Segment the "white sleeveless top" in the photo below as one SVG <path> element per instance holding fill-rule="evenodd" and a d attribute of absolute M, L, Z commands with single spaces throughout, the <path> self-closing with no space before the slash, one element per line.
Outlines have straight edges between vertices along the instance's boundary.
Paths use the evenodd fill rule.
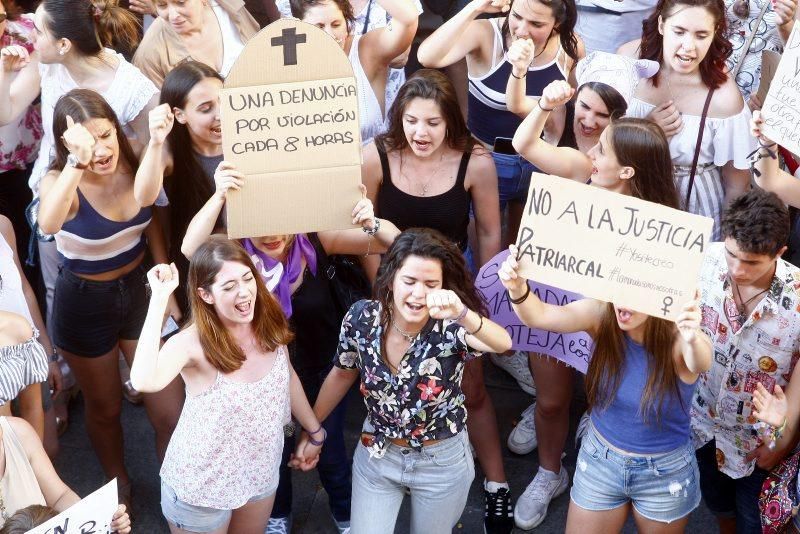
<path fill-rule="evenodd" d="M 179 421 L 170 441 L 160 473 L 163 481 L 173 489 L 180 500 L 190 505 L 230 510 L 237 509 L 254 497 L 276 489 L 284 441 L 283 427 L 290 419 L 289 365 L 285 347 L 277 348 L 276 358 L 270 371 L 258 381 L 247 383 L 232 381 L 219 372 L 214 383 L 206 392 L 195 395 L 187 394 Z"/>
<path fill-rule="evenodd" d="M 32 319 L 23 290 L 21 279 L 19 272 L 14 261 L 14 253 L 2 234 L 0 236 L 0 310 L 17 314 L 28 320 L 29 324 L 33 325 Z"/>
<path fill-rule="evenodd" d="M 119 62 L 114 78 L 107 90 L 101 94 L 112 108 L 124 130 L 124 134 L 130 138 L 135 138 L 135 134 L 128 124 L 135 119 L 152 98 L 159 92 L 155 85 L 136 67 L 125 60 L 123 56 L 110 49 L 105 49 L 106 53 L 116 55 Z M 72 90 L 80 87 L 62 64 L 40 64 L 39 69 L 41 80 L 41 109 L 43 132 L 40 149 L 29 180 L 29 185 L 37 197 L 39 182 L 46 173 L 55 155 L 55 146 L 53 136 L 53 122 L 55 105 L 60 97 Z"/>
<path fill-rule="evenodd" d="M 4 500 L 5 512 L 9 517 L 17 511 L 32 505 L 47 505 L 25 450 L 5 417 L 0 417 L 0 428 L 2 428 L 2 444 L 5 451 L 6 468 L 0 479 L 0 489 Z M 6 522 L 0 514 L 0 528 Z"/>
<path fill-rule="evenodd" d="M 354 74 L 358 88 L 359 110 L 359 119 L 362 145 L 367 144 L 377 135 L 383 133 L 388 127 L 384 116 L 381 111 L 380 104 L 371 86 L 368 78 L 361 64 L 359 56 L 359 42 L 362 36 L 354 36 L 348 58 L 353 68 Z"/>

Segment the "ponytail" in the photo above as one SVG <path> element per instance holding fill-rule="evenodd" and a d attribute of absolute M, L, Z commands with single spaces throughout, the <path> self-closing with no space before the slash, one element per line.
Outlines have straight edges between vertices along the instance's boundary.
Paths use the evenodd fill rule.
<path fill-rule="evenodd" d="M 139 41 L 139 23 L 135 16 L 126 9 L 119 7 L 118 0 L 45 0 L 41 3 L 45 14 L 45 24 L 56 39 L 68 39 L 76 50 L 83 56 L 97 56 L 107 46 L 124 54 L 133 53 Z"/>

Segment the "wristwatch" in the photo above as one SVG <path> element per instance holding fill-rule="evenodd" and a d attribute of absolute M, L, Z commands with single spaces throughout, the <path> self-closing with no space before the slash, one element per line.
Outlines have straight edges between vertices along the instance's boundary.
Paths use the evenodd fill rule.
<path fill-rule="evenodd" d="M 66 165 L 80 170 L 84 170 L 88 168 L 90 164 L 81 164 L 77 156 L 71 153 L 67 156 Z"/>

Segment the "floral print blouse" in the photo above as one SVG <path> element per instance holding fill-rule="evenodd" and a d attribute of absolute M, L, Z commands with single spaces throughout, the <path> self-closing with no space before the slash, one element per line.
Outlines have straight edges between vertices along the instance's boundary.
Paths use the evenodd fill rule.
<path fill-rule="evenodd" d="M 431 320 L 410 345 L 394 375 L 382 356 L 383 327 L 380 323 L 381 305 L 378 301 L 362 300 L 353 305 L 343 320 L 335 362 L 336 366 L 343 369 L 359 369 L 361 379 L 360 389 L 367 407 L 369 421 L 375 430 L 375 440 L 369 451 L 372 456 L 381 458 L 393 438 L 408 439 L 412 448 L 420 450 L 424 441 L 445 439 L 456 435 L 464 428 L 467 416 L 461 384 L 464 365 L 467 361 L 482 354 L 468 346 L 465 340 L 466 330 L 454 321 Z"/>
<path fill-rule="evenodd" d="M 26 111 L 10 123 L 0 128 L 0 173 L 6 171 L 17 169 L 25 169 L 38 155 L 40 141 L 43 135 L 40 107 L 38 103 L 28 107 Z M 32 19 L 26 14 L 15 20 L 7 22 L 6 29 L 0 39 L 0 48 L 15 45 L 23 46 L 30 53 L 34 50 L 33 39 L 34 25 Z"/>

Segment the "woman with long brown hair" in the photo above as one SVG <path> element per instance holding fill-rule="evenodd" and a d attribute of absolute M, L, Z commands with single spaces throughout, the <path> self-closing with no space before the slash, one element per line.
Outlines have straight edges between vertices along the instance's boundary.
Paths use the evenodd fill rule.
<path fill-rule="evenodd" d="M 594 350 L 585 379 L 591 422 L 579 452 L 566 528 L 567 533 L 604 533 L 621 531 L 631 509 L 638 529 L 645 532 L 683 532 L 690 512 L 700 503 L 699 473 L 691 439 L 690 408 L 696 380 L 711 365 L 711 342 L 700 329 L 701 314 L 697 301 L 687 303 L 674 323 L 612 304 L 592 299 L 584 299 L 562 306 L 543 303 L 518 273 L 517 247 L 511 244 L 510 253 L 498 273 L 516 313 L 525 325 L 561 333 L 586 331 L 594 339 Z"/>
<path fill-rule="evenodd" d="M 120 421 L 122 385 L 119 375 L 119 352 L 131 363 L 146 312 L 145 255 L 148 245 L 155 261 L 166 261 L 166 251 L 160 229 L 153 221 L 150 204 L 139 204 L 134 197 L 134 178 L 138 161 L 113 109 L 97 92 L 76 88 L 59 99 L 53 113 L 53 137 L 61 141 L 55 145 L 55 160 L 41 182 L 39 224 L 43 232 L 54 234 L 61 265 L 55 284 L 50 334 L 72 369 L 83 392 L 87 431 L 107 478 L 117 478 L 122 499 L 130 499 L 130 478 L 124 463 L 122 426 Z M 182 392 L 177 382 L 163 394 L 146 396 L 143 402 L 156 432 L 156 448 L 162 457 L 179 414 Z M 172 301 L 170 313 L 177 313 L 177 305 Z"/>
<path fill-rule="evenodd" d="M 726 36 L 727 27 L 723 0 L 660 0 L 654 12 L 643 24 L 642 39 L 622 46 L 619 53 L 660 62 L 660 71 L 639 86 L 628 108 L 628 116 L 650 118 L 661 126 L 669 139 L 676 180 L 686 211 L 714 218 L 715 222 L 712 239 L 719 240 L 719 227 L 722 207 L 749 188 L 750 182 L 748 156 L 755 147 L 755 141 L 747 135 L 751 115 L 733 78 L 728 75 L 725 62 L 733 49 Z"/>
<path fill-rule="evenodd" d="M 186 384 L 186 401 L 160 472 L 162 509 L 173 533 L 196 532 L 263 534 L 275 499 L 285 426 L 293 413 L 311 438 L 302 447 L 310 458 L 306 461 L 300 448 L 296 463 L 305 469 L 313 467 L 326 434 L 312 412 L 285 348 L 293 337 L 280 304 L 272 297 L 247 252 L 239 244 L 222 236 L 213 236 L 192 255 L 187 284 L 190 289 L 191 324 L 170 339 L 159 350 L 162 320 L 169 297 L 179 285 L 178 271 L 174 265 L 156 265 L 147 275 L 152 295 L 131 377 L 135 387 L 142 392 L 160 391 L 180 375 Z"/>

